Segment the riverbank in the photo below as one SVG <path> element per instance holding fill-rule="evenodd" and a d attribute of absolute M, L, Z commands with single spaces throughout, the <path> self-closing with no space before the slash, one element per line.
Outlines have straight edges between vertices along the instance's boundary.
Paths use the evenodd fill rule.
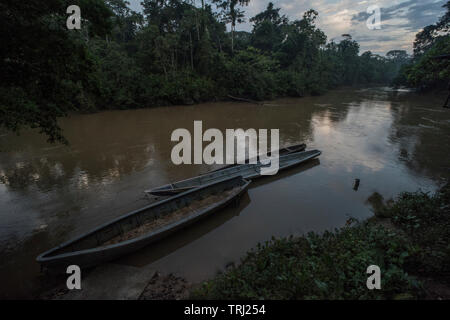
<path fill-rule="evenodd" d="M 205 283 L 199 288 L 193 291 L 191 297 L 195 299 L 365 299 L 450 299 L 450 275 L 448 267 L 450 258 L 450 184 L 448 184 L 433 195 L 420 192 L 402 194 L 393 202 L 381 205 L 375 212 L 375 217 L 363 222 L 349 219 L 346 226 L 333 232 L 326 232 L 322 234 L 310 233 L 304 236 L 272 240 L 249 252 L 242 260 L 241 264 Z M 369 265 L 378 265 L 381 269 L 382 290 L 367 290 L 366 283 L 368 276 L 366 270 Z"/>
<path fill-rule="evenodd" d="M 237 264 L 250 249 L 274 236 L 302 235 L 310 231 L 321 232 L 343 226 L 350 215 L 362 221 L 372 216 L 370 199 L 375 192 L 387 200 L 403 191 L 434 190 L 448 174 L 450 146 L 441 141 L 450 134 L 450 114 L 440 107 L 445 97 L 404 92 L 393 93 L 387 90 L 374 88 L 365 90 L 335 90 L 323 96 L 278 100 L 265 107 L 231 102 L 122 111 L 110 111 L 87 115 L 78 115 L 65 119 L 61 124 L 71 144 L 67 147 L 50 145 L 35 131 L 23 131 L 20 137 L 13 134 L 0 138 L 6 151 L 0 154 L 0 189 L 3 211 L 0 235 L 2 297 L 31 299 L 42 286 L 36 256 L 45 251 L 123 214 L 147 205 L 143 190 L 204 173 L 212 168 L 208 166 L 176 166 L 170 160 L 171 148 L 170 136 L 176 128 L 190 128 L 195 120 L 202 119 L 208 128 L 280 128 L 280 146 L 306 142 L 310 148 L 324 151 L 319 161 L 254 182 L 238 208 L 229 208 L 184 232 L 120 260 L 118 264 L 146 268 L 183 277 L 194 284 L 209 280 L 231 263 Z M 361 181 L 358 191 L 353 190 L 356 177 Z M 325 193 L 328 201 L 322 201 Z"/>
<path fill-rule="evenodd" d="M 40 299 L 130 299 L 153 300 L 214 299 L 273 299 L 280 300 L 303 299 L 330 299 L 334 300 L 377 299 L 450 299 L 450 280 L 448 266 L 450 255 L 448 240 L 450 236 L 450 183 L 433 195 L 421 192 L 401 194 L 396 200 L 377 206 L 374 217 L 362 222 L 349 218 L 345 227 L 324 234 L 310 233 L 305 236 L 276 239 L 259 246 L 247 254 L 240 265 L 231 268 L 213 279 L 200 284 L 189 283 L 186 279 L 171 274 L 165 275 L 145 268 L 141 269 L 110 264 L 100 267 L 90 275 L 84 283 L 85 288 L 81 291 L 71 292 L 61 287 L 46 294 Z M 381 270 L 381 290 L 368 290 L 366 286 L 367 276 L 366 270 L 369 265 L 378 265 Z M 118 280 L 111 282 L 111 278 Z"/>
<path fill-rule="evenodd" d="M 69 291 L 65 285 L 65 280 L 64 275 L 55 276 L 50 280 L 55 284 L 52 289 L 44 291 L 36 296 L 35 299 L 42 300 L 179 300 L 188 299 L 192 285 L 184 278 L 171 274 L 164 274 L 157 272 L 151 268 L 139 268 L 112 263 L 107 263 L 82 273 L 82 279 L 81 290 L 77 290 Z"/>

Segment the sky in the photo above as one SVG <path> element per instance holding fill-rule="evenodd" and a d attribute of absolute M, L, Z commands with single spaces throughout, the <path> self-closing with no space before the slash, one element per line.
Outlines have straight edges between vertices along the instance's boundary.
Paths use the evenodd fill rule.
<path fill-rule="evenodd" d="M 361 47 L 361 53 L 369 50 L 375 53 L 385 55 L 389 50 L 396 49 L 405 50 L 412 54 L 412 47 L 416 34 L 427 25 L 434 24 L 444 12 L 442 6 L 448 0 L 271 0 L 251 0 L 249 6 L 243 8 L 246 12 L 247 22 L 237 26 L 236 30 L 251 31 L 252 27 L 247 18 L 252 17 L 264 10 L 269 2 L 273 2 L 277 8 L 281 8 L 281 14 L 288 16 L 290 20 L 301 18 L 304 12 L 310 9 L 318 10 L 319 16 L 317 26 L 324 31 L 329 40 L 338 41 L 342 39 L 342 34 L 351 34 L 354 40 L 358 41 Z M 367 14 L 368 8 L 374 5 L 380 7 L 381 29 L 369 29 L 366 22 L 373 13 Z M 141 11 L 140 0 L 128 0 L 135 11 Z"/>

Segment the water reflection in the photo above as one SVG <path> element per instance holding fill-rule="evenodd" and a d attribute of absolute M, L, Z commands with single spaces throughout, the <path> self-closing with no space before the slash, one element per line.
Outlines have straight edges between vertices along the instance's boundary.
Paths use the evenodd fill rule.
<path fill-rule="evenodd" d="M 395 105 L 396 111 L 393 115 L 393 129 L 390 139 L 398 142 L 399 146 L 397 154 L 400 160 L 406 163 L 408 167 L 412 169 L 413 174 L 429 176 L 438 181 L 450 178 L 450 168 L 448 155 L 450 142 L 450 112 L 440 107 L 442 98 L 433 96 L 424 96 L 417 94 L 410 94 L 409 96 L 398 99 Z"/>
<path fill-rule="evenodd" d="M 176 272 L 196 280 L 208 277 L 229 262 L 238 260 L 240 256 L 257 243 L 277 236 L 329 229 L 343 225 L 349 215 L 361 218 L 371 216 L 371 205 L 365 201 L 375 192 L 385 199 L 390 199 L 401 191 L 432 190 L 442 179 L 450 177 L 450 112 L 440 108 L 442 97 L 395 91 L 385 88 L 355 90 L 347 89 L 334 91 L 324 96 L 298 99 L 281 99 L 262 106 L 242 103 L 213 103 L 194 106 L 166 107 L 141 110 L 106 112 L 89 115 L 75 115 L 61 122 L 71 146 L 48 145 L 44 138 L 29 130 L 18 137 L 10 134 L 0 134 L 0 280 L 4 285 L 0 295 L 19 296 L 28 294 L 30 280 L 36 278 L 34 259 L 38 253 L 130 210 L 138 208 L 147 203 L 143 190 L 206 172 L 211 168 L 202 165 L 174 166 L 170 160 L 171 147 L 170 135 L 177 127 L 192 130 L 194 120 L 203 120 L 203 129 L 252 128 L 280 129 L 280 146 L 305 142 L 311 148 L 323 150 L 319 163 L 310 163 L 310 167 L 282 173 L 278 176 L 255 181 L 250 189 L 248 201 L 236 211 L 228 211 L 188 234 L 122 262 L 140 265 L 146 264 L 159 269 Z M 355 178 L 360 180 L 358 191 L 353 190 Z"/>

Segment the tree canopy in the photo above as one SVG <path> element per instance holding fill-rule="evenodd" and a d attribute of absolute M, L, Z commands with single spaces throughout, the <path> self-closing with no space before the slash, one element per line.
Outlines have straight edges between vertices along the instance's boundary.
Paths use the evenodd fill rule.
<path fill-rule="evenodd" d="M 312 9 L 306 12 L 301 19 L 291 21 L 270 2 L 266 9 L 249 20 L 253 25 L 252 32 L 236 31 L 236 25 L 245 19 L 245 10 L 248 0 L 216 0 L 196 2 L 192 0 L 143 0 L 143 14 L 134 12 L 125 0 L 25 0 L 0 2 L 0 22 L 2 29 L 0 100 L 0 127 L 17 132 L 23 127 L 38 128 L 52 140 L 65 141 L 57 119 L 70 111 L 87 112 L 110 109 L 138 108 L 172 104 L 188 104 L 224 98 L 230 95 L 255 99 L 270 99 L 279 96 L 301 96 L 321 93 L 340 85 L 379 83 L 389 83 L 406 58 L 403 52 L 393 52 L 385 58 L 368 52 L 360 54 L 359 44 L 346 34 L 340 42 L 328 42 L 325 33 L 315 24 L 319 13 Z M 71 3 L 81 6 L 82 30 L 67 30 L 65 22 L 67 18 L 66 9 Z M 439 25 L 440 30 L 449 29 L 445 18 Z M 232 26 L 229 33 L 226 25 Z"/>
<path fill-rule="evenodd" d="M 450 54 L 450 0 L 442 8 L 446 11 L 435 24 L 427 26 L 420 32 L 416 36 L 414 44 L 414 56 L 403 66 L 394 82 L 397 85 L 401 85 L 413 87 L 425 90 L 436 88 L 447 88 L 450 77 L 450 60 L 436 59 L 436 57 Z"/>

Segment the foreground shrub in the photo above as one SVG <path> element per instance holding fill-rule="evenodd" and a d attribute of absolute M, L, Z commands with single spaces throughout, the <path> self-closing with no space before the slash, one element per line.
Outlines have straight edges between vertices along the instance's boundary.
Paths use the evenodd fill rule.
<path fill-rule="evenodd" d="M 401 194 L 395 203 L 390 209 L 392 220 L 397 227 L 407 234 L 411 241 L 417 248 L 415 255 L 411 259 L 409 269 L 417 271 L 424 275 L 439 276 L 444 281 L 449 282 L 450 276 L 450 246 L 449 242 L 450 236 L 450 185 L 447 185 L 434 195 L 430 195 L 422 192 Z"/>
<path fill-rule="evenodd" d="M 322 235 L 311 233 L 301 238 L 275 239 L 250 252 L 238 267 L 205 284 L 194 294 L 194 298 L 223 299 L 364 299 L 395 298 L 400 294 L 409 297 L 417 297 L 420 292 L 420 286 L 416 279 L 404 271 L 405 260 L 411 255 L 414 249 L 400 235 L 370 223 L 363 223 L 353 227 L 346 227 L 333 233 L 327 231 Z M 366 269 L 370 265 L 379 265 L 382 272 L 382 290 L 368 290 L 366 285 L 367 277 Z"/>
<path fill-rule="evenodd" d="M 421 282 L 415 277 L 432 276 L 441 283 L 447 283 L 449 278 L 450 247 L 448 243 L 450 236 L 450 188 L 449 184 L 434 195 L 422 193 L 402 193 L 396 201 L 384 208 L 385 217 L 390 217 L 394 227 L 385 227 L 377 219 L 349 225 L 334 232 L 326 232 L 321 235 L 313 233 L 298 238 L 274 239 L 249 252 L 238 266 L 205 283 L 192 294 L 192 298 L 205 299 L 406 299 L 423 298 L 424 292 Z M 381 270 L 381 290 L 368 290 L 366 284 L 368 276 L 366 270 L 369 265 L 378 265 Z"/>

